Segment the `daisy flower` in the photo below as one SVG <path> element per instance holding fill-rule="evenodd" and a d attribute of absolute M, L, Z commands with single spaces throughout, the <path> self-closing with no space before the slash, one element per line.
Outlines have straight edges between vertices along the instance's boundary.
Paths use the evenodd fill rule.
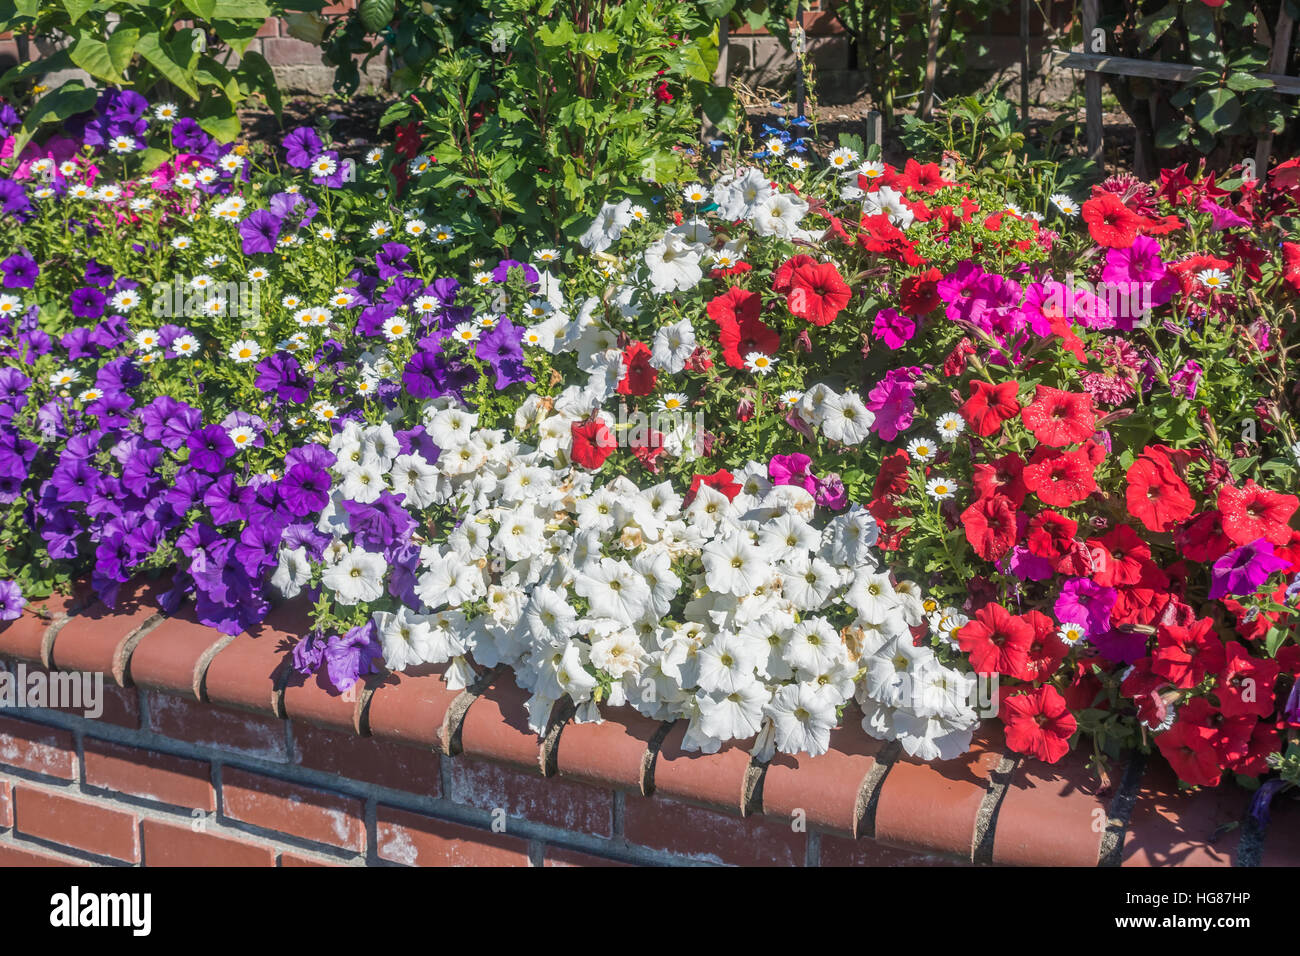
<path fill-rule="evenodd" d="M 254 340 L 244 339 L 233 342 L 228 351 L 229 359 L 238 364 L 245 364 L 255 361 L 261 353 L 261 348 Z"/>
<path fill-rule="evenodd" d="M 695 183 L 686 187 L 683 197 L 685 201 L 697 204 L 707 202 L 710 196 L 709 191 L 702 183 Z"/>
<path fill-rule="evenodd" d="M 644 206 L 638 205 L 633 205 L 630 210 L 630 215 L 633 221 L 644 223 L 649 220 L 649 215 L 648 211 Z"/>
<path fill-rule="evenodd" d="M 358 382 L 355 389 L 356 393 L 364 397 L 373 392 L 374 388 L 371 382 L 363 381 Z"/>
<path fill-rule="evenodd" d="M 364 160 L 365 163 L 372 166 L 377 165 L 382 161 L 384 153 L 381 148 L 376 147 L 369 150 L 365 153 Z"/>
<path fill-rule="evenodd" d="M 226 303 L 223 297 L 214 297 L 205 301 L 203 308 L 204 314 L 213 317 L 222 316 L 226 311 Z"/>
<path fill-rule="evenodd" d="M 219 175 L 215 168 L 211 167 L 204 167 L 198 171 L 196 175 L 200 184 L 209 185 L 218 179 Z"/>
<path fill-rule="evenodd" d="M 124 289 L 115 294 L 111 300 L 112 308 L 120 313 L 125 313 L 139 305 L 141 300 L 139 294 L 134 290 L 128 289 Z"/>
<path fill-rule="evenodd" d="M 772 137 L 765 144 L 766 149 L 772 156 L 780 156 L 785 153 L 786 147 L 783 141 L 777 137 Z"/>
<path fill-rule="evenodd" d="M 1203 270 L 1197 273 L 1196 278 L 1205 287 L 1216 291 L 1227 286 L 1229 277 L 1224 271 L 1216 268 L 1212 268 Z"/>
<path fill-rule="evenodd" d="M 151 352 L 158 347 L 159 342 L 157 330 L 151 329 L 142 329 L 135 335 L 135 343 L 138 348 L 147 352 Z"/>
<path fill-rule="evenodd" d="M 199 291 L 209 288 L 214 284 L 213 278 L 206 274 L 200 274 L 191 278 L 189 284 L 191 289 Z"/>
<path fill-rule="evenodd" d="M 73 383 L 80 379 L 80 374 L 74 368 L 66 367 L 52 374 L 49 379 L 50 384 L 55 387 L 62 387 Z"/>
<path fill-rule="evenodd" d="M 439 312 L 441 307 L 438 299 L 432 296 L 419 296 L 413 303 L 412 308 L 418 313 L 426 315 L 431 315 Z"/>
<path fill-rule="evenodd" d="M 175 339 L 172 343 L 172 349 L 177 355 L 181 356 L 192 357 L 198 354 L 199 344 L 197 339 L 191 335 L 184 335 Z"/>
<path fill-rule="evenodd" d="M 136 197 L 131 200 L 128 207 L 135 212 L 141 212 L 151 210 L 154 204 L 154 200 L 149 197 Z"/>
<path fill-rule="evenodd" d="M 22 303 L 19 297 L 12 295 L 5 294 L 0 296 L 0 316 L 6 316 L 15 314 L 22 310 Z"/>
<path fill-rule="evenodd" d="M 551 262 L 558 261 L 560 257 L 558 250 L 551 248 L 544 248 L 535 251 L 533 257 L 536 261 L 543 262 Z"/>
<path fill-rule="evenodd" d="M 926 485 L 927 494 L 936 501 L 940 501 L 949 499 L 953 497 L 956 489 L 954 484 L 946 478 L 939 476 L 929 480 Z"/>
<path fill-rule="evenodd" d="M 85 389 L 78 397 L 78 400 L 84 404 L 92 403 L 99 400 L 103 395 L 102 391 L 96 388 Z"/>
<path fill-rule="evenodd" d="M 430 236 L 433 241 L 438 244 L 449 244 L 454 238 L 454 231 L 448 226 L 440 224 L 434 226 L 430 231 Z"/>
<path fill-rule="evenodd" d="M 99 188 L 95 194 L 95 198 L 101 201 L 108 202 L 114 202 L 122 198 L 122 191 L 117 185 L 109 184 Z"/>
<path fill-rule="evenodd" d="M 391 228 L 388 223 L 381 221 L 375 221 L 370 226 L 367 231 L 368 236 L 373 239 L 386 238 L 391 232 Z"/>
<path fill-rule="evenodd" d="M 88 199 L 93 195 L 93 191 L 89 185 L 82 183 L 78 183 L 71 187 L 68 194 L 73 198 L 80 199 Z"/>
<path fill-rule="evenodd" d="M 312 406 L 312 410 L 319 421 L 328 422 L 337 417 L 337 409 L 334 405 L 324 402 L 317 402 Z"/>
<path fill-rule="evenodd" d="M 808 161 L 797 155 L 792 155 L 787 158 L 786 163 L 789 168 L 796 172 L 804 172 L 809 166 Z"/>
<path fill-rule="evenodd" d="M 1071 219 L 1080 213 L 1080 206 L 1070 197 L 1064 194 L 1059 193 L 1051 195 L 1050 202 L 1063 215 Z"/>
<path fill-rule="evenodd" d="M 858 153 L 849 147 L 841 147 L 831 152 L 828 157 L 828 165 L 833 169 L 839 172 L 850 172 L 860 159 Z"/>
<path fill-rule="evenodd" d="M 405 223 L 404 228 L 405 232 L 413 237 L 417 237 L 425 234 L 428 228 L 425 222 L 421 219 L 416 218 L 410 220 Z"/>
<path fill-rule="evenodd" d="M 243 157 L 233 152 L 228 152 L 217 161 L 222 170 L 229 174 L 237 173 L 243 166 L 245 161 Z"/>
<path fill-rule="evenodd" d="M 337 171 L 337 164 L 333 158 L 327 155 L 323 154 L 313 160 L 310 168 L 313 176 L 322 178 L 331 176 Z"/>
<path fill-rule="evenodd" d="M 395 341 L 404 337 L 408 334 L 409 329 L 405 320 L 399 317 L 394 317 L 386 322 L 383 328 L 385 337 L 390 341 Z"/>
<path fill-rule="evenodd" d="M 173 182 L 179 189 L 187 190 L 193 190 L 196 186 L 198 182 L 197 177 L 188 172 L 183 172 L 174 177 Z"/>
<path fill-rule="evenodd" d="M 946 443 L 954 443 L 966 428 L 965 421 L 959 414 L 952 412 L 941 415 L 936 421 L 940 440 Z"/>
<path fill-rule="evenodd" d="M 292 294 L 287 294 L 282 299 L 282 306 L 288 309 L 295 309 L 299 307 L 301 303 L 301 299 L 297 296 Z"/>
<path fill-rule="evenodd" d="M 157 104 L 154 108 L 154 117 L 161 122 L 166 123 L 171 123 L 179 117 L 179 110 L 175 103 L 168 102 Z"/>
<path fill-rule="evenodd" d="M 55 194 L 53 187 L 47 186 L 41 186 L 34 189 L 33 196 L 39 200 L 52 198 Z M 131 207 L 134 208 L 134 200 Z"/>
<path fill-rule="evenodd" d="M 667 393 L 659 401 L 658 406 L 661 411 L 670 412 L 680 411 L 686 406 L 688 399 L 686 395 L 679 393 Z"/>
<path fill-rule="evenodd" d="M 781 394 L 779 401 L 783 407 L 791 409 L 797 406 L 803 396 L 803 392 L 796 390 L 789 390 Z"/>
<path fill-rule="evenodd" d="M 263 282 L 268 278 L 270 274 L 269 270 L 264 267 L 258 266 L 254 266 L 247 271 L 247 278 L 250 282 L 257 283 Z"/>
<path fill-rule="evenodd" d="M 492 329 L 498 324 L 498 316 L 492 314 L 484 313 L 475 317 L 474 320 L 481 329 Z"/>
<path fill-rule="evenodd" d="M 411 175 L 419 175 L 429 170 L 432 166 L 432 162 L 428 156 L 422 155 L 418 155 L 410 161 L 408 168 Z"/>
<path fill-rule="evenodd" d="M 886 172 L 885 163 L 877 161 L 863 163 L 858 169 L 858 173 L 870 180 L 879 178 L 884 176 Z"/>
<path fill-rule="evenodd" d="M 191 239 L 187 236 L 181 235 L 173 238 L 171 242 L 171 247 L 179 251 L 182 251 L 190 247 L 191 243 Z"/>
<path fill-rule="evenodd" d="M 222 265 L 226 262 L 226 256 L 222 254 L 212 254 L 205 257 L 204 264 L 206 268 L 214 269 Z"/>
<path fill-rule="evenodd" d="M 756 374 L 763 376 L 769 374 L 776 364 L 776 359 L 762 352 L 754 351 L 745 356 L 745 367 Z"/>
<path fill-rule="evenodd" d="M 468 343 L 477 341 L 479 334 L 479 329 L 471 323 L 465 322 L 459 324 L 453 329 L 452 336 L 455 340 Z"/>
<path fill-rule="evenodd" d="M 66 177 L 70 177 L 76 174 L 78 170 L 77 163 L 73 160 L 68 160 L 59 165 L 59 170 L 62 175 Z"/>
<path fill-rule="evenodd" d="M 474 284 L 480 286 L 486 286 L 491 285 L 493 280 L 491 273 L 484 271 L 479 271 L 474 274 L 473 279 Z"/>
<path fill-rule="evenodd" d="M 109 145 L 111 151 L 117 154 L 124 154 L 135 151 L 137 147 L 134 138 L 130 136 L 122 135 L 111 139 Z"/>
<path fill-rule="evenodd" d="M 533 299 L 528 302 L 524 309 L 525 313 L 529 318 L 536 319 L 542 319 L 552 314 L 554 310 L 550 303 L 539 299 Z"/>
<path fill-rule="evenodd" d="M 910 455 L 917 460 L 923 462 L 929 461 L 935 457 L 937 449 L 932 440 L 925 438 L 915 438 L 907 446 L 907 450 Z"/>
<path fill-rule="evenodd" d="M 1083 625 L 1072 622 L 1066 622 L 1060 628 L 1057 633 L 1058 638 L 1063 642 L 1069 646 L 1073 646 L 1087 639 L 1087 630 Z"/>
<path fill-rule="evenodd" d="M 318 238 L 328 242 L 333 242 L 336 238 L 336 231 L 330 227 L 325 225 L 321 225 L 316 230 Z"/>
<path fill-rule="evenodd" d="M 251 446 L 256 438 L 256 433 L 251 427 L 245 426 L 239 426 L 229 429 L 227 433 L 231 441 L 238 449 Z"/>
<path fill-rule="evenodd" d="M 349 306 L 353 303 L 353 294 L 349 291 L 338 291 L 331 297 L 330 301 L 332 305 L 338 308 L 345 308 Z"/>

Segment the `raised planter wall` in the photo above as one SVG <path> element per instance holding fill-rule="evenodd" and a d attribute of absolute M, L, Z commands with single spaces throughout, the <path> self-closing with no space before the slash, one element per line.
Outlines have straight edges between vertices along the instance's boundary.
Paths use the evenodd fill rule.
<path fill-rule="evenodd" d="M 44 602 L 0 630 L 0 659 L 11 673 L 62 670 L 104 674 L 103 714 L 95 720 L 57 710 L 0 710 L 0 865 L 506 865 L 711 864 L 811 866 L 985 864 L 1068 865 L 1300 865 L 1300 803 L 1279 800 L 1266 832 L 1245 817 L 1250 794 L 1232 787 L 1183 795 L 1158 759 L 1121 765 L 1104 793 L 1076 755 L 1052 767 L 1008 753 L 992 727 L 962 759 L 925 765 L 864 734 L 851 707 L 824 757 L 781 757 L 764 766 L 733 746 L 709 756 L 680 751 L 685 724 L 651 721 L 629 710 L 609 711 L 605 723 L 578 725 L 558 718 L 540 740 L 525 726 L 523 694 L 507 672 L 489 673 L 470 691 L 449 692 L 435 670 L 371 678 L 356 694 L 333 695 L 315 683 L 288 679 L 284 653 L 306 626 L 301 605 L 282 606 L 257 632 L 225 637 L 182 614 L 168 619 L 155 611 L 156 585 L 127 586 L 115 612 L 84 597 Z"/>

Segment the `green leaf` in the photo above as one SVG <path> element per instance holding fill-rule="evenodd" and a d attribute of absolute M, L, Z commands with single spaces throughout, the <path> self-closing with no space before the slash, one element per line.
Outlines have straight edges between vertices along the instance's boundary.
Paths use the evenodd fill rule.
<path fill-rule="evenodd" d="M 140 36 L 140 30 L 133 27 L 118 26 L 109 36 L 106 45 L 112 64 L 119 74 L 125 72 L 132 62 Z"/>
<path fill-rule="evenodd" d="M 572 44 L 575 39 L 575 33 L 572 24 L 568 21 L 561 21 L 556 29 L 552 30 L 549 26 L 542 26 L 538 31 L 538 37 L 545 47 L 564 46 Z"/>
<path fill-rule="evenodd" d="M 63 0 L 63 4 L 64 10 L 68 17 L 69 25 L 75 25 L 85 13 L 91 9 L 95 4 L 95 0 Z"/>
<path fill-rule="evenodd" d="M 242 57 L 253 39 L 261 28 L 262 23 L 254 21 L 213 20 L 212 27 L 217 36 L 237 54 Z"/>
<path fill-rule="evenodd" d="M 199 98 L 199 92 L 191 65 L 193 58 L 185 66 L 175 60 L 171 51 L 162 49 L 157 34 L 145 33 L 139 39 L 137 49 L 142 57 L 169 82 L 185 93 L 192 99 Z"/>
<path fill-rule="evenodd" d="M 91 109 L 99 96 L 96 90 L 86 88 L 80 83 L 73 80 L 41 98 L 28 112 L 19 131 L 16 135 L 12 155 L 19 155 L 30 140 L 37 127 L 48 122 L 61 122 L 76 114 Z"/>
<path fill-rule="evenodd" d="M 119 71 L 115 66 L 106 43 L 87 34 L 83 34 L 70 51 L 72 62 L 94 78 L 114 83 L 122 83 L 123 79 Z"/>
<path fill-rule="evenodd" d="M 1269 89 L 1273 84 L 1269 81 L 1260 79 L 1246 72 L 1234 72 L 1227 79 L 1228 88 L 1238 93 L 1262 89 Z"/>
<path fill-rule="evenodd" d="M 240 123 L 239 119 L 228 102 L 221 102 L 215 113 L 205 116 L 200 116 L 198 120 L 200 127 L 221 142 L 229 142 L 234 140 L 240 132 Z"/>
<path fill-rule="evenodd" d="M 413 110 L 413 105 L 407 100 L 403 99 L 393 103 L 387 108 L 380 118 L 378 126 L 381 130 L 391 124 L 402 122 L 409 118 Z"/>
<path fill-rule="evenodd" d="M 153 171 L 169 159 L 171 155 L 170 151 L 151 147 L 145 150 L 142 161 L 144 171 L 149 172 Z"/>
<path fill-rule="evenodd" d="M 212 13 L 205 19 L 237 19 L 246 18 L 264 21 L 271 16 L 271 9 L 261 0 L 215 0 L 212 5 Z"/>
<path fill-rule="evenodd" d="M 395 12 L 395 0 L 362 0 L 358 9 L 358 17 L 369 33 L 379 33 L 392 22 Z"/>
<path fill-rule="evenodd" d="M 213 17 L 216 4 L 216 0 L 183 0 L 184 6 L 202 20 L 209 20 Z"/>
<path fill-rule="evenodd" d="M 1230 127 L 1240 117 L 1240 102 L 1230 90 L 1221 88 L 1204 91 L 1196 100 L 1193 111 L 1198 124 L 1209 133 L 1216 134 Z"/>
<path fill-rule="evenodd" d="M 1188 127 L 1186 123 L 1180 120 L 1162 126 L 1156 133 L 1153 144 L 1160 149 L 1171 149 L 1187 142 Z"/>
<path fill-rule="evenodd" d="M 1178 13 L 1178 6 L 1174 3 L 1169 3 L 1158 11 L 1140 18 L 1137 27 L 1137 32 L 1140 42 L 1140 49 L 1144 51 L 1151 47 L 1167 32 L 1177 19 Z"/>
<path fill-rule="evenodd" d="M 272 70 L 269 64 L 261 53 L 254 51 L 244 54 L 241 63 L 241 71 L 246 71 L 255 78 L 257 83 L 247 85 L 265 96 L 269 106 L 278 119 L 281 115 L 283 106 L 281 95 Z"/>

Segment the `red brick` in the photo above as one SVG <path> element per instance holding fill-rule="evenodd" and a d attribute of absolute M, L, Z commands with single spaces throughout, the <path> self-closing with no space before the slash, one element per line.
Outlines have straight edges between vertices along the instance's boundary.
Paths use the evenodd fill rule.
<path fill-rule="evenodd" d="M 543 866 L 548 867 L 621 867 L 633 865 L 628 863 L 577 851 L 547 846 L 544 851 Z"/>
<path fill-rule="evenodd" d="M 6 842 L 0 842 L 0 867 L 83 867 L 89 865 L 80 860 L 35 849 L 25 845 Z"/>
<path fill-rule="evenodd" d="M 884 845 L 868 838 L 852 839 L 825 834 L 820 837 L 820 866 L 825 867 L 894 867 L 917 866 L 971 866 L 968 862 L 953 857 L 936 854 L 921 854 Z"/>
<path fill-rule="evenodd" d="M 151 620 L 161 614 L 157 597 L 171 586 L 171 578 L 152 580 L 140 578 L 120 587 L 113 609 L 97 601 L 68 620 L 55 636 L 48 663 L 54 669 L 102 672 L 120 684 L 127 684 L 127 663 L 132 645 Z"/>
<path fill-rule="evenodd" d="M 436 798 L 442 789 L 438 754 L 429 750 L 331 731 L 305 724 L 294 723 L 292 727 L 293 743 L 293 762 L 306 768 Z"/>
<path fill-rule="evenodd" d="M 46 635 L 51 627 L 64 621 L 69 613 L 73 612 L 90 599 L 83 589 L 71 595 L 54 595 L 28 604 L 19 618 L 13 621 L 0 624 L 0 654 L 30 662 L 39 663 L 43 661 L 43 647 Z"/>
<path fill-rule="evenodd" d="M 190 825 L 181 825 L 146 818 L 143 822 L 143 866 L 193 867 L 269 867 L 275 865 L 275 853 L 271 847 L 247 841 L 195 830 Z"/>
<path fill-rule="evenodd" d="M 486 810 L 504 809 L 507 815 L 568 830 L 608 837 L 613 833 L 613 795 L 611 791 L 569 781 L 543 778 L 491 762 L 462 757 L 451 761 L 448 798 L 456 802 Z"/>
<path fill-rule="evenodd" d="M 377 852 L 381 859 L 410 866 L 529 866 L 528 842 L 520 838 L 463 825 L 391 807 L 379 805 L 377 816 Z"/>
<path fill-rule="evenodd" d="M 360 852 L 365 848 L 364 808 L 361 800 L 331 792 L 281 781 L 273 778 L 228 767 L 222 771 L 222 812 L 226 818 L 316 842 Z"/>
<path fill-rule="evenodd" d="M 464 753 L 509 763 L 541 774 L 541 739 L 529 727 L 525 703 L 531 695 L 517 686 L 512 673 L 505 671 L 466 710 L 460 729 L 460 741 Z"/>
<path fill-rule="evenodd" d="M 926 762 L 903 756 L 893 764 L 882 782 L 875 817 L 875 840 L 892 845 L 927 852 L 949 853 L 968 860 L 973 856 L 976 819 L 992 773 L 1002 758 L 1000 733 L 990 736 L 978 730 L 969 752 L 954 760 Z"/>
<path fill-rule="evenodd" d="M 372 692 L 363 714 L 364 725 L 372 735 L 425 746 L 445 753 L 444 724 L 450 706 L 463 691 L 450 690 L 442 678 L 447 665 L 422 665 L 397 674 L 374 675 L 369 682 Z"/>
<path fill-rule="evenodd" d="M 339 861 L 313 857 L 287 851 L 281 853 L 279 859 L 279 867 L 334 867 L 346 865 Z"/>
<path fill-rule="evenodd" d="M 1012 776 L 999 807 L 994 834 L 993 863 L 1032 866 L 1098 866 L 1101 840 L 1107 825 L 1107 810 L 1111 796 L 1109 791 L 1103 792 L 1095 773 L 1087 768 L 1085 755 L 1076 750 L 1054 765 L 1027 758 Z M 1115 766 L 1111 772 L 1112 780 L 1123 780 L 1124 766 Z"/>
<path fill-rule="evenodd" d="M 271 17 L 265 21 L 256 34 L 257 38 L 274 37 L 280 35 L 280 22 L 279 18 Z"/>
<path fill-rule="evenodd" d="M 74 739 L 70 732 L 8 717 L 0 717 L 0 763 L 31 772 L 71 780 L 75 778 L 76 758 Z"/>
<path fill-rule="evenodd" d="M 14 790 L 15 832 L 124 862 L 135 863 L 141 859 L 136 816 L 107 807 L 100 802 L 75 798 L 21 783 Z"/>
<path fill-rule="evenodd" d="M 733 742 L 725 743 L 718 752 L 710 755 L 697 752 L 685 752 L 681 747 L 687 727 L 687 721 L 678 721 L 664 740 L 654 770 L 654 791 L 659 795 L 713 806 L 736 814 L 742 810 L 747 775 L 751 764 L 751 758 L 745 747 Z"/>
<path fill-rule="evenodd" d="M 763 778 L 762 798 L 764 814 L 790 820 L 797 811 L 802 811 L 806 823 L 850 837 L 858 836 L 859 817 L 866 807 L 859 806 L 859 797 L 864 781 L 875 765 L 875 758 L 885 744 L 865 734 L 861 728 L 861 713 L 852 703 L 844 712 L 840 727 L 832 731 L 829 752 L 820 756 L 777 754 L 769 764 Z"/>
<path fill-rule="evenodd" d="M 1234 866 L 1241 833 L 1240 823 L 1245 817 L 1252 793 L 1227 784 L 1210 790 L 1178 791 L 1176 775 L 1161 759 L 1154 757 L 1148 766 L 1127 826 L 1121 866 Z"/>
<path fill-rule="evenodd" d="M 206 704 L 201 704 L 164 694 L 149 693 L 147 707 L 151 728 L 168 737 L 196 744 L 279 761 L 287 760 L 287 747 L 284 721 Z"/>
<path fill-rule="evenodd" d="M 129 680 L 141 686 L 197 700 L 201 700 L 203 675 L 209 661 L 219 645 L 230 641 L 229 637 L 199 622 L 190 608 L 186 606 L 178 615 L 166 618 L 141 638 L 130 657 L 128 665 Z"/>
<path fill-rule="evenodd" d="M 319 47 L 301 40 L 289 37 L 271 37 L 263 40 L 263 54 L 271 66 L 297 66 L 321 64 L 321 52 Z"/>
<path fill-rule="evenodd" d="M 0 829 L 7 829 L 13 825 L 12 807 L 11 786 L 10 782 L 5 780 L 0 780 Z"/>
<path fill-rule="evenodd" d="M 624 814 L 624 836 L 631 843 L 704 861 L 743 866 L 802 866 L 805 861 L 807 835 L 795 831 L 789 823 L 762 817 L 741 818 L 660 797 L 648 798 L 630 795 L 626 799 Z"/>
<path fill-rule="evenodd" d="M 111 675 L 106 676 L 78 671 L 71 672 L 79 683 L 77 694 L 85 690 L 84 680 L 88 676 L 99 684 L 95 692 L 99 694 L 100 714 L 94 717 L 89 716 L 85 705 L 78 707 L 66 706 L 49 709 L 88 720 L 102 721 L 131 729 L 140 729 L 140 715 L 138 694 L 133 688 L 121 688 L 115 684 Z M 24 661 L 6 665 L 0 661 L 0 670 L 7 669 L 17 677 L 28 679 L 33 672 L 43 674 L 48 682 L 53 673 L 38 663 Z"/>
<path fill-rule="evenodd" d="M 631 790 L 645 795 L 652 786 L 652 771 L 649 743 L 664 724 L 660 721 L 649 719 L 629 707 L 605 709 L 601 723 L 567 723 L 559 739 L 557 749 L 557 767 L 560 776 L 573 777 L 604 786 Z"/>
<path fill-rule="evenodd" d="M 266 619 L 249 632 L 241 634 L 217 652 L 203 676 L 202 687 L 204 699 L 216 703 L 280 717 L 285 715 L 280 687 L 288 668 L 288 654 L 295 639 L 309 628 L 310 603 L 303 600 L 296 600 L 275 608 Z"/>
<path fill-rule="evenodd" d="M 209 763 L 95 739 L 87 738 L 84 742 L 84 783 L 89 786 L 188 809 L 212 812 L 216 810 L 215 791 L 211 782 L 211 767 Z"/>

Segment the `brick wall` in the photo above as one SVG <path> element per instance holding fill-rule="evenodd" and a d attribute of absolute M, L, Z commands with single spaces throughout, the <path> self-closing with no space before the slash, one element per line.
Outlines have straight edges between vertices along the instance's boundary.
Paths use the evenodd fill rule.
<path fill-rule="evenodd" d="M 536 866 L 715 863 L 769 865 L 911 865 L 951 861 L 822 833 L 801 831 L 770 817 L 739 818 L 703 807 L 569 779 L 548 779 L 506 765 L 465 755 L 449 758 L 426 748 L 363 738 L 301 722 L 268 718 L 145 690 L 106 689 L 113 701 L 99 721 L 47 710 L 0 712 L 0 865 L 252 866 L 489 865 Z"/>

